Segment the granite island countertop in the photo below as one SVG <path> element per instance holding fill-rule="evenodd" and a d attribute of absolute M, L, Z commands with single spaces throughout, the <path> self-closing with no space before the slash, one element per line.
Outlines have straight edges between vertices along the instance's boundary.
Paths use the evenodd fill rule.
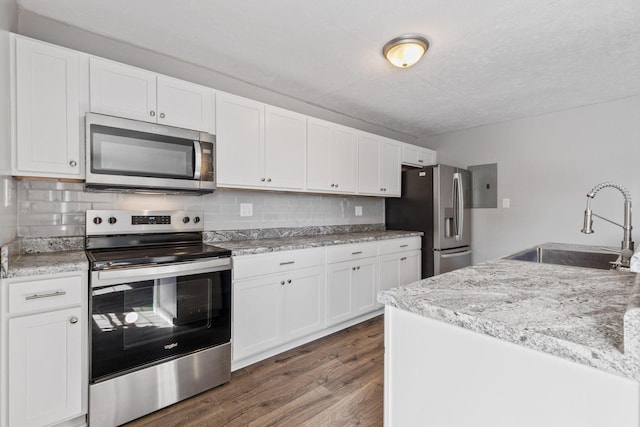
<path fill-rule="evenodd" d="M 637 310 L 640 280 L 636 274 L 623 271 L 582 268 L 503 259 L 498 259 L 422 280 L 409 285 L 381 292 L 377 297 L 381 303 L 563 358 L 578 363 L 640 381 L 640 358 L 636 352 L 624 352 L 625 328 L 640 329 L 638 318 L 628 326 L 623 324 L 628 309 Z"/>
<path fill-rule="evenodd" d="M 330 234 L 297 236 L 240 240 L 218 241 L 205 241 L 206 243 L 231 250 L 233 256 L 256 254 L 289 250 L 294 250 L 327 246 L 358 243 L 391 239 L 410 237 L 422 236 L 423 232 L 385 230 Z"/>

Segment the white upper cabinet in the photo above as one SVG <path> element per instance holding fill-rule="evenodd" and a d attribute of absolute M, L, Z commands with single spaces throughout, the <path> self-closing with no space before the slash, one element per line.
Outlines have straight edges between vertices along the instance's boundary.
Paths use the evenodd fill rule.
<path fill-rule="evenodd" d="M 365 195 L 400 196 L 400 181 L 401 171 L 400 148 L 397 142 L 375 135 L 364 133 L 360 133 L 358 140 L 358 192 Z"/>
<path fill-rule="evenodd" d="M 83 172 L 81 137 L 83 133 L 82 96 L 86 91 L 82 85 L 83 81 L 81 73 L 82 66 L 86 71 L 86 56 L 78 52 L 29 39 L 13 36 L 15 40 L 14 61 L 15 66 L 12 70 L 13 83 L 12 100 L 15 112 L 12 139 L 13 152 L 12 175 L 83 179 Z"/>
<path fill-rule="evenodd" d="M 355 193 L 357 185 L 357 134 L 355 130 L 318 119 L 309 118 L 307 122 L 307 189 L 316 191 L 347 194 Z"/>
<path fill-rule="evenodd" d="M 266 119 L 265 123 L 264 174 L 266 178 L 266 187 L 281 189 L 303 190 L 305 186 L 306 156 L 306 116 L 286 110 L 266 105 L 265 110 Z"/>
<path fill-rule="evenodd" d="M 214 90 L 207 87 L 161 75 L 145 70 L 96 57 L 90 57 L 90 107 L 93 112 L 207 132 L 214 133 Z"/>
<path fill-rule="evenodd" d="M 402 146 L 402 164 L 419 167 L 437 164 L 436 157 L 436 151 L 426 148 L 405 143 Z"/>
<path fill-rule="evenodd" d="M 222 187 L 239 188 L 265 188 L 277 190 L 303 190 L 305 186 L 306 126 L 306 116 L 300 114 L 270 106 L 248 99 L 224 93 L 218 93 L 216 104 L 218 185 Z"/>

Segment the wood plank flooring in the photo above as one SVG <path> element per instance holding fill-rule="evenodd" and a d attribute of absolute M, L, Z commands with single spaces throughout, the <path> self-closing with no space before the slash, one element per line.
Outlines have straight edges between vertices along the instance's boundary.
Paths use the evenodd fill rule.
<path fill-rule="evenodd" d="M 253 426 L 257 427 L 276 426 L 303 426 L 308 427 L 323 426 L 359 426 L 374 427 L 383 425 L 383 315 L 234 372 L 229 383 L 129 423 L 126 427 L 159 426 Z"/>

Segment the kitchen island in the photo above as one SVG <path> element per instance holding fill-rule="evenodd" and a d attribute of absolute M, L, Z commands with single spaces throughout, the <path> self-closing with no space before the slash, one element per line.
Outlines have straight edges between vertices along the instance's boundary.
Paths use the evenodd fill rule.
<path fill-rule="evenodd" d="M 378 298 L 385 306 L 385 426 L 431 425 L 436 426 L 638 426 L 640 422 L 640 365 L 634 338 L 638 326 L 637 307 L 639 284 L 635 274 L 622 271 L 601 270 L 501 259 L 483 263 L 380 293 Z"/>

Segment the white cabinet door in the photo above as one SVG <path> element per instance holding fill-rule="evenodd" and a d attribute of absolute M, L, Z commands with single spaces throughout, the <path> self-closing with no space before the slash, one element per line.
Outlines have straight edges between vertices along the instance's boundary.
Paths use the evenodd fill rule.
<path fill-rule="evenodd" d="M 239 360 L 276 346 L 281 342 L 282 320 L 282 311 L 283 311 L 280 281 L 272 276 L 253 279 L 233 284 L 233 335 L 232 344 L 233 360 Z"/>
<path fill-rule="evenodd" d="M 320 120 L 309 118 L 307 124 L 307 189 L 325 192 L 334 192 L 335 184 L 331 171 L 331 153 L 332 131 L 333 124 Z"/>
<path fill-rule="evenodd" d="M 264 147 L 264 166 L 266 181 L 265 185 L 269 188 L 301 190 L 305 187 L 306 161 L 306 116 L 286 110 L 269 106 L 265 106 L 266 115 Z"/>
<path fill-rule="evenodd" d="M 325 192 L 349 194 L 355 192 L 357 188 L 357 134 L 351 129 L 328 122 L 309 118 L 307 128 L 307 189 Z"/>
<path fill-rule="evenodd" d="M 15 154 L 13 168 L 13 175 L 42 176 L 68 178 L 82 178 L 80 137 L 82 126 L 82 119 L 80 111 L 80 53 L 51 45 L 16 37 L 15 97 L 16 111 Z"/>
<path fill-rule="evenodd" d="M 403 254 L 401 258 L 400 281 L 400 285 L 404 286 L 405 285 L 421 280 L 421 251 L 417 250 L 415 251 L 409 251 Z"/>
<path fill-rule="evenodd" d="M 377 258 L 372 257 L 355 261 L 355 270 L 352 270 L 353 279 L 352 280 L 352 314 L 354 317 L 371 311 L 378 307 L 376 298 L 377 290 Z"/>
<path fill-rule="evenodd" d="M 162 124 L 211 133 L 215 133 L 214 124 L 214 89 L 177 79 L 158 75 L 157 80 L 157 122 Z"/>
<path fill-rule="evenodd" d="M 352 297 L 351 293 L 352 269 L 355 265 L 350 261 L 337 263 L 327 265 L 327 325 L 330 326 L 352 318 Z"/>
<path fill-rule="evenodd" d="M 402 164 L 420 167 L 436 164 L 436 151 L 410 144 L 404 143 L 402 146 Z"/>
<path fill-rule="evenodd" d="M 400 196 L 401 192 L 401 170 L 400 147 L 397 142 L 389 140 L 383 140 L 380 145 L 380 183 L 383 190 L 382 191 L 385 196 Z"/>
<path fill-rule="evenodd" d="M 358 191 L 360 194 L 379 195 L 383 194 L 383 188 L 380 184 L 380 147 L 381 139 L 373 135 L 361 133 L 358 139 Z"/>
<path fill-rule="evenodd" d="M 156 73 L 119 63 L 95 57 L 90 57 L 90 108 L 93 112 L 151 122 L 157 122 L 156 97 Z"/>
<path fill-rule="evenodd" d="M 9 320 L 9 389 L 9 426 L 39 426 L 48 425 L 72 417 L 82 415 L 82 389 L 84 379 L 82 373 L 82 331 L 80 319 L 83 314 L 80 307 L 15 318 Z"/>
<path fill-rule="evenodd" d="M 387 290 L 401 285 L 401 263 L 400 258 L 404 255 L 397 253 L 380 256 L 379 261 L 379 290 Z"/>
<path fill-rule="evenodd" d="M 336 127 L 333 131 L 331 149 L 330 171 L 336 186 L 335 190 L 339 193 L 354 193 L 357 189 L 357 173 L 358 167 L 357 154 L 358 150 L 357 139 L 357 134 L 353 130 L 342 127 Z"/>
<path fill-rule="evenodd" d="M 327 265 L 327 326 L 333 325 L 372 311 L 378 307 L 376 300 L 378 275 L 377 274 L 377 258 L 370 257 L 349 261 L 335 263 Z"/>
<path fill-rule="evenodd" d="M 289 341 L 306 335 L 324 328 L 325 293 L 324 280 L 324 269 L 320 267 L 305 269 L 293 271 L 286 275 L 285 285 L 282 286 L 284 302 L 284 341 Z"/>
<path fill-rule="evenodd" d="M 264 152 L 264 105 L 258 102 L 228 94 L 218 93 L 216 97 L 217 158 L 217 178 L 219 186 L 236 187 L 263 187 L 266 181 L 263 164 Z"/>

